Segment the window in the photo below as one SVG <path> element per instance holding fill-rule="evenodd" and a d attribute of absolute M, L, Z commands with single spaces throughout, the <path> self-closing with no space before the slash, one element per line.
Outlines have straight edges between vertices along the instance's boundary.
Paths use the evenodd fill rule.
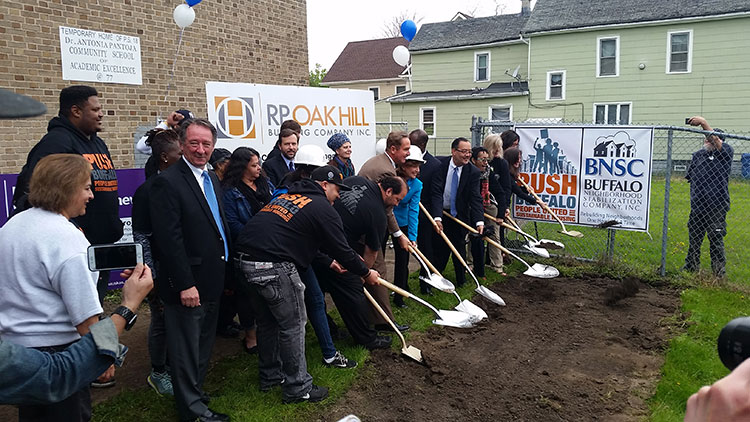
<path fill-rule="evenodd" d="M 489 119 L 493 121 L 499 121 L 508 122 L 512 120 L 512 105 L 494 105 L 489 107 Z"/>
<path fill-rule="evenodd" d="M 490 77 L 490 52 L 480 52 L 475 54 L 475 63 L 474 82 L 489 81 Z"/>
<path fill-rule="evenodd" d="M 611 124 L 628 125 L 631 121 L 631 115 L 632 103 L 611 103 L 607 104 L 594 104 L 594 124 Z"/>
<path fill-rule="evenodd" d="M 396 85 L 395 88 L 395 94 L 400 94 L 406 91 L 406 85 Z"/>
<path fill-rule="evenodd" d="M 608 37 L 606 38 L 597 38 L 597 77 L 619 76 L 619 37 Z"/>
<path fill-rule="evenodd" d="M 379 100 L 379 87 L 368 87 L 368 90 L 372 91 L 374 94 L 374 99 L 375 101 Z"/>
<path fill-rule="evenodd" d="M 565 85 L 566 73 L 563 69 L 562 71 L 553 71 L 547 72 L 547 82 L 546 99 L 547 101 L 554 100 L 565 100 Z"/>
<path fill-rule="evenodd" d="M 667 39 L 667 73 L 691 73 L 692 49 L 692 30 L 689 31 L 681 31 L 669 32 Z"/>
<path fill-rule="evenodd" d="M 436 132 L 435 129 L 436 116 L 434 107 L 427 108 L 420 108 L 420 128 L 426 132 L 429 136 L 434 137 Z"/>

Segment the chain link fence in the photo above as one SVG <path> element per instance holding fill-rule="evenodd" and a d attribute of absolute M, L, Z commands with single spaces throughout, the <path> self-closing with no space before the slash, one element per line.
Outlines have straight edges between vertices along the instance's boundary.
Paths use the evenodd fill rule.
<path fill-rule="evenodd" d="M 404 131 L 408 133 L 408 122 L 376 122 L 376 141 L 379 141 L 381 139 L 386 139 L 389 133 L 393 131 Z"/>
<path fill-rule="evenodd" d="M 628 266 L 634 273 L 655 274 L 673 274 L 685 269 L 721 275 L 725 272 L 729 280 L 738 281 L 749 279 L 750 272 L 744 263 L 750 262 L 750 253 L 745 246 L 750 244 L 750 226 L 745 222 L 750 203 L 750 138 L 747 133 L 721 133 L 723 144 L 731 147 L 733 154 L 729 157 L 727 148 L 712 151 L 705 145 L 706 136 L 717 132 L 706 132 L 692 127 L 650 126 L 654 128 L 654 139 L 652 161 L 652 180 L 648 232 L 643 232 L 585 227 L 574 227 L 584 234 L 584 238 L 572 238 L 559 233 L 560 226 L 552 223 L 528 221 L 521 223 L 524 231 L 536 237 L 562 241 L 566 247 L 556 255 L 589 261 L 614 262 Z M 583 126 L 593 127 L 590 123 L 561 122 L 557 119 L 522 122 L 496 122 L 474 118 L 472 124 L 472 145 L 480 145 L 486 135 L 514 128 L 516 124 L 543 124 L 550 127 Z M 523 239 L 505 231 L 511 249 L 522 251 Z M 726 264 L 721 260 L 722 243 Z M 713 268 L 710 260 L 713 253 Z M 691 259 L 686 261 L 689 251 Z"/>

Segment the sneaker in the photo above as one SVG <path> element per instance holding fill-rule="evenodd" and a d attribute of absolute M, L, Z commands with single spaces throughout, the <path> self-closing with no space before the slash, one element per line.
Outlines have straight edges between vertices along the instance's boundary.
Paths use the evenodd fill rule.
<path fill-rule="evenodd" d="M 308 393 L 303 396 L 295 398 L 285 398 L 282 400 L 284 404 L 288 404 L 306 402 L 319 402 L 323 400 L 328 397 L 328 388 L 318 386 L 313 384 L 311 389 Z"/>
<path fill-rule="evenodd" d="M 383 349 L 387 349 L 391 347 L 392 342 L 392 338 L 389 336 L 382 336 L 378 335 L 373 341 L 365 345 L 368 350 Z"/>
<path fill-rule="evenodd" d="M 323 360 L 323 364 L 328 367 L 333 367 L 347 369 L 353 368 L 357 367 L 357 361 L 349 360 L 338 351 L 336 351 L 335 355 L 329 363 L 324 357 Z"/>
<path fill-rule="evenodd" d="M 116 380 L 113 378 L 108 381 L 104 382 L 103 382 L 96 380 L 90 383 L 90 387 L 93 388 L 107 388 L 112 387 L 116 384 Z"/>
<path fill-rule="evenodd" d="M 152 370 L 150 374 L 147 378 L 148 383 L 155 391 L 159 396 L 166 395 L 174 395 L 171 377 L 168 373 L 159 373 Z"/>

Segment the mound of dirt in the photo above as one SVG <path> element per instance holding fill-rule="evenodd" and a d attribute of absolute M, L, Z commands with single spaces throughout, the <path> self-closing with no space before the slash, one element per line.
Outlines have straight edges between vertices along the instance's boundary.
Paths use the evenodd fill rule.
<path fill-rule="evenodd" d="M 378 351 L 371 356 L 375 375 L 354 387 L 318 420 L 335 421 L 348 414 L 355 414 L 365 421 L 558 421 L 585 421 L 592 420 L 623 421 L 640 420 L 649 413 L 644 400 L 651 395 L 663 361 L 663 353 L 667 343 L 668 327 L 662 325 L 663 318 L 673 315 L 679 305 L 678 291 L 667 288 L 655 288 L 634 279 L 572 278 L 536 279 L 523 276 L 492 287 L 507 303 L 507 307 L 499 307 L 478 296 L 472 300 L 488 312 L 490 318 L 472 329 L 434 327 L 427 332 L 411 336 L 407 342 L 422 350 L 427 362 L 422 366 L 391 351 Z"/>

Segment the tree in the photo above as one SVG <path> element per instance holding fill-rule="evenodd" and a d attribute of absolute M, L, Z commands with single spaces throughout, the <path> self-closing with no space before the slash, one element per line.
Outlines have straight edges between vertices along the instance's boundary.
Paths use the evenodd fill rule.
<path fill-rule="evenodd" d="M 321 82 L 326 75 L 327 69 L 324 68 L 318 63 L 315 64 L 315 69 L 309 71 L 309 86 L 314 87 L 320 87 Z"/>
<path fill-rule="evenodd" d="M 406 20 L 413 20 L 417 25 L 425 18 L 418 16 L 416 12 L 410 12 L 406 10 L 393 17 L 384 22 L 381 33 L 384 38 L 400 37 L 401 33 L 400 28 L 402 23 Z"/>

